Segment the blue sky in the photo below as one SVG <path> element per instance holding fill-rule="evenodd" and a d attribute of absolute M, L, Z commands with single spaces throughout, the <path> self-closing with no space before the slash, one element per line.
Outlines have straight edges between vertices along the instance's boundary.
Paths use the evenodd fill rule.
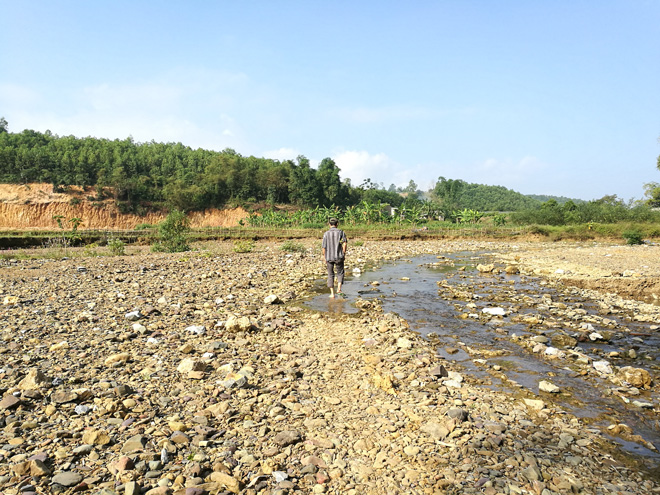
<path fill-rule="evenodd" d="M 366 178 L 384 185 L 406 185 L 412 178 L 421 189 L 429 189 L 440 176 L 513 189 L 526 194 L 548 194 L 589 200 L 613 193 L 626 200 L 643 197 L 643 184 L 660 179 L 656 166 L 660 145 L 660 0 L 518 1 L 247 1 L 30 1 L 0 0 L 0 115 L 8 120 L 11 133 L 31 129 L 69 135 L 171 142 L 217 150 L 232 148 L 241 154 L 286 159 L 303 154 L 315 163 L 328 156 L 335 160 L 343 177 L 358 185 Z"/>

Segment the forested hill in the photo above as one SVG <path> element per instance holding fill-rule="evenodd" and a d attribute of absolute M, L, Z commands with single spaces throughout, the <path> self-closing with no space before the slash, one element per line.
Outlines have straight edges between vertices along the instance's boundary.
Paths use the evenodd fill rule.
<path fill-rule="evenodd" d="M 501 186 L 494 186 L 471 183 L 458 179 L 457 180 L 440 177 L 433 192 L 435 197 L 450 210 L 461 210 L 467 208 L 482 211 L 515 211 L 539 207 L 541 203 L 529 197 Z"/>
<path fill-rule="evenodd" d="M 558 205 L 562 205 L 570 201 L 576 204 L 582 203 L 585 201 L 579 199 L 569 198 L 561 196 L 543 195 L 535 195 L 531 194 L 527 196 L 533 199 L 542 203 L 552 200 L 556 201 Z"/>
<path fill-rule="evenodd" d="M 153 207 L 175 207 L 188 210 L 222 206 L 229 201 L 288 203 L 303 205 L 345 205 L 351 200 L 351 190 L 340 181 L 339 169 L 331 159 L 324 159 L 317 169 L 311 168 L 308 158 L 300 155 L 295 162 L 290 160 L 280 161 L 250 156 L 245 157 L 229 149 L 219 152 L 201 149 L 193 149 L 180 143 L 134 142 L 132 138 L 110 140 L 90 137 L 58 136 L 49 132 L 41 133 L 31 130 L 15 133 L 0 129 L 0 181 L 8 183 L 44 182 L 59 186 L 69 185 L 90 186 L 111 191 L 119 204 L 130 205 L 149 203 Z"/>
<path fill-rule="evenodd" d="M 340 178 L 340 170 L 332 159 L 324 158 L 316 169 L 305 156 L 283 161 L 251 156 L 245 157 L 230 149 L 219 152 L 192 148 L 179 143 L 135 142 L 132 138 L 111 140 L 91 137 L 58 136 L 47 131 L 43 133 L 31 130 L 14 133 L 7 132 L 6 120 L 0 118 L 0 182 L 20 184 L 41 182 L 53 184 L 56 190 L 64 186 L 95 186 L 97 197 L 88 197 L 92 201 L 112 197 L 123 212 L 131 212 L 175 208 L 186 210 L 199 210 L 207 208 L 221 208 L 229 203 L 295 204 L 302 207 L 331 206 L 347 207 L 365 201 L 371 203 L 386 203 L 394 206 L 411 205 L 424 195 L 435 202 L 446 217 L 456 210 L 468 208 L 483 211 L 511 211 L 537 207 L 540 203 L 528 197 L 500 186 L 488 186 L 440 178 L 434 190 L 426 192 L 418 191 L 413 181 L 405 188 L 380 188 L 369 179 L 359 186 L 354 186 Z"/>

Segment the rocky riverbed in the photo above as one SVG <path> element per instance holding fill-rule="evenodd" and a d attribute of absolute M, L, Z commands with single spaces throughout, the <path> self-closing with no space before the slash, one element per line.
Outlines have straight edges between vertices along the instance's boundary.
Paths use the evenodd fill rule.
<path fill-rule="evenodd" d="M 633 494 L 660 493 L 659 481 L 628 457 L 599 429 L 584 423 L 553 402 L 552 394 L 508 393 L 493 391 L 437 354 L 432 344 L 409 330 L 408 322 L 380 310 L 377 300 L 356 301 L 361 310 L 357 315 L 320 313 L 304 309 L 299 301 L 311 294 L 325 271 L 317 242 L 309 242 L 307 252 L 285 253 L 277 243 L 258 243 L 253 253 L 237 254 L 219 244 L 196 252 L 171 255 L 142 253 L 126 257 L 7 261 L 0 269 L 0 428 L 0 489 L 3 493 L 196 494 L 210 493 L 281 494 L 287 493 L 412 494 L 455 493 L 518 494 L 600 493 Z M 611 279 L 638 281 L 660 277 L 660 248 L 588 245 L 507 244 L 482 242 L 369 242 L 349 248 L 349 266 L 364 269 L 371 262 L 428 253 L 440 256 L 457 251 L 489 251 L 498 266 L 545 278 L 549 284 L 571 284 L 605 307 L 636 312 L 650 328 L 660 323 L 658 308 L 630 297 L 652 300 L 653 288 L 625 291 L 626 283 L 597 286 L 595 281 Z"/>

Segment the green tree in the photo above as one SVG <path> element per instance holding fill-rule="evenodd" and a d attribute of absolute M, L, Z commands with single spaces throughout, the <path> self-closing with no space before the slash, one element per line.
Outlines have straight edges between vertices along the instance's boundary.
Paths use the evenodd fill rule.
<path fill-rule="evenodd" d="M 660 184 L 656 182 L 652 182 L 644 185 L 645 190 L 646 204 L 653 208 L 660 208 Z"/>
<path fill-rule="evenodd" d="M 301 206 L 309 206 L 318 205 L 323 202 L 323 197 L 322 188 L 317 176 L 317 171 L 311 168 L 308 159 L 300 154 L 297 158 L 298 165 L 292 168 L 289 189 L 289 196 L 292 202 Z"/>
<path fill-rule="evenodd" d="M 156 251 L 175 252 L 181 252 L 191 250 L 188 244 L 189 230 L 190 232 L 189 220 L 184 212 L 176 209 L 171 211 L 163 222 L 158 226 L 159 236 L 159 242 L 152 248 Z"/>
<path fill-rule="evenodd" d="M 344 203 L 345 196 L 341 181 L 339 174 L 340 170 L 331 158 L 324 158 L 321 162 L 318 168 L 318 179 L 323 193 L 325 206 L 335 205 L 339 205 Z"/>
<path fill-rule="evenodd" d="M 443 177 L 439 177 L 433 192 L 440 204 L 440 207 L 445 218 L 453 218 L 453 212 L 459 210 L 461 205 L 460 198 L 462 192 L 466 184 L 463 180 L 457 180 L 447 179 Z"/>

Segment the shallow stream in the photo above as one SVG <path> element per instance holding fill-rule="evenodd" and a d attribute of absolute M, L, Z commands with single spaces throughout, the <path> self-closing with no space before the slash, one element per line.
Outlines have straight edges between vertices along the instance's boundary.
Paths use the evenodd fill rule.
<path fill-rule="evenodd" d="M 410 259 L 384 263 L 359 274 L 352 274 L 349 266 L 343 289 L 347 299 L 330 299 L 324 281 L 319 281 L 319 295 L 307 301 L 306 305 L 314 310 L 338 313 L 358 313 L 354 303 L 357 298 L 379 298 L 384 312 L 395 312 L 407 321 L 411 329 L 433 342 L 440 356 L 458 364 L 468 373 L 481 379 L 486 386 L 513 394 L 522 387 L 542 396 L 546 402 L 554 402 L 607 433 L 610 425 L 622 423 L 632 428 L 634 435 L 639 435 L 645 441 L 632 441 L 628 438 L 613 437 L 625 450 L 642 457 L 648 468 L 656 471 L 660 466 L 660 454 L 653 447 L 660 447 L 660 425 L 656 411 L 660 398 L 655 392 L 618 387 L 610 381 L 590 373 L 586 376 L 564 358 L 550 360 L 520 344 L 521 339 L 528 339 L 540 335 L 526 324 L 512 321 L 511 315 L 540 315 L 557 319 L 557 312 L 551 312 L 552 301 L 561 301 L 567 316 L 566 321 L 600 314 L 596 303 L 579 295 L 579 291 L 558 291 L 549 287 L 540 279 L 517 275 L 483 274 L 476 270 L 477 263 L 489 263 L 482 253 L 448 253 L 446 258 L 433 255 L 421 256 Z M 603 342 L 578 342 L 579 350 L 595 361 L 606 359 L 611 352 L 618 352 L 623 358 L 610 362 L 617 366 L 631 366 L 648 370 L 657 384 L 659 377 L 660 340 L 657 330 L 651 330 L 648 323 L 636 322 L 623 312 L 606 316 L 616 324 L 610 325 L 612 337 Z M 479 317 L 484 307 L 499 307 L 508 312 L 506 316 L 489 320 Z M 540 380 L 547 380 L 560 387 L 560 394 L 539 393 Z M 470 294 L 466 301 L 451 297 L 438 284 L 447 283 L 453 290 Z M 482 359 L 466 352 L 484 351 L 487 356 L 502 350 L 499 356 Z M 634 405 L 635 401 L 654 405 L 653 410 Z M 636 359 L 629 358 L 631 348 Z"/>

